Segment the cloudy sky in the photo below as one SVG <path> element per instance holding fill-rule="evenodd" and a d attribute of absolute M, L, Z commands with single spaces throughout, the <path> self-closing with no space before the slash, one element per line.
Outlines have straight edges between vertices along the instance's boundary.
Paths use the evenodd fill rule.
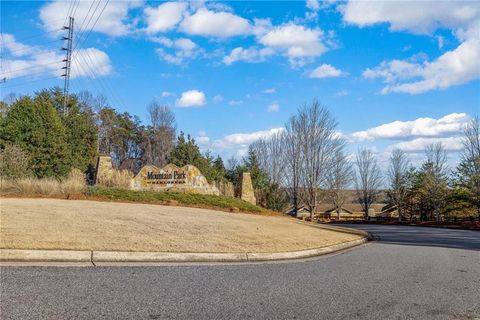
<path fill-rule="evenodd" d="M 339 131 L 351 142 L 350 150 L 366 145 L 375 150 L 381 159 L 386 159 L 391 149 L 398 147 L 408 152 L 413 160 L 421 159 L 424 146 L 442 140 L 452 159 L 456 159 L 461 146 L 461 129 L 471 116 L 480 113 L 480 2 L 407 1 L 395 2 L 344 1 L 340 2 L 294 1 L 167 2 L 101 1 L 50 2 L 1 1 L 1 57 L 2 99 L 10 93 L 27 94 L 44 87 L 64 85 L 61 78 L 63 54 L 61 37 L 66 33 L 62 28 L 70 14 L 76 19 L 71 88 L 74 92 L 85 90 L 104 94 L 114 108 L 132 113 L 146 121 L 146 107 L 153 98 L 171 106 L 177 117 L 179 129 L 193 135 L 205 150 L 209 149 L 225 157 L 242 155 L 250 142 L 278 131 L 298 107 L 316 98 L 329 108 L 339 123 Z"/>

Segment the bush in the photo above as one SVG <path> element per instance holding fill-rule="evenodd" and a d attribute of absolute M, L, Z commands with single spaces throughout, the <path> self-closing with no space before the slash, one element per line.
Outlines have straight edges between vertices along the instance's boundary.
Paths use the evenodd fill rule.
<path fill-rule="evenodd" d="M 69 171 L 69 155 L 66 140 L 65 128 L 62 124 L 56 110 L 51 101 L 46 100 L 39 96 L 34 99 L 25 96 L 12 104 L 5 118 L 0 121 L 0 145 L 14 144 L 27 151 L 30 157 L 30 164 L 33 172 L 38 178 L 51 177 L 57 178 L 66 176 Z"/>
<path fill-rule="evenodd" d="M 26 152 L 18 146 L 14 145 L 6 144 L 3 150 L 0 150 L 0 177 L 5 178 L 22 178 L 31 176 L 32 173 L 30 169 L 30 158 Z"/>

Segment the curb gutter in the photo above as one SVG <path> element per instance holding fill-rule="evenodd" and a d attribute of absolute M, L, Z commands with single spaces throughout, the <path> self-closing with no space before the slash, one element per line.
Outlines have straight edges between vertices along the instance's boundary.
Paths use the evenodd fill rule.
<path fill-rule="evenodd" d="M 56 250 L 32 250 L 0 249 L 0 262 L 87 262 L 93 264 L 105 262 L 113 263 L 128 262 L 217 262 L 249 262 L 285 260 L 305 258 L 323 255 L 332 253 L 366 243 L 369 239 L 365 238 L 355 240 L 326 247 L 298 251 L 265 253 L 180 253 L 158 252 L 130 252 L 108 251 L 78 251 Z"/>

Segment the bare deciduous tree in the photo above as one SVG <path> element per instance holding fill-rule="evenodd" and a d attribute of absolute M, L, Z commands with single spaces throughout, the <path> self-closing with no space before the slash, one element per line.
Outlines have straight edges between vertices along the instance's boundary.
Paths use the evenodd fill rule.
<path fill-rule="evenodd" d="M 153 101 L 149 106 L 148 109 L 150 121 L 150 127 L 147 133 L 149 135 L 145 140 L 143 148 L 144 149 L 143 162 L 152 164 L 159 167 L 162 167 L 167 164 L 167 159 L 170 152 L 174 146 L 176 134 L 176 127 L 175 116 L 168 106 L 161 105 L 157 101 Z"/>
<path fill-rule="evenodd" d="M 366 220 L 368 217 L 368 212 L 372 204 L 376 199 L 383 181 L 381 171 L 375 158 L 373 152 L 367 149 L 361 149 L 357 154 L 356 159 L 357 173 L 355 176 L 355 183 L 357 192 L 357 196 L 365 215 Z"/>
<path fill-rule="evenodd" d="M 389 165 L 388 175 L 390 187 L 388 194 L 392 202 L 397 208 L 399 221 L 402 221 L 403 212 L 406 205 L 408 189 L 408 178 L 409 162 L 405 154 L 402 150 L 398 149 L 393 149 L 390 159 L 390 167 Z"/>
<path fill-rule="evenodd" d="M 299 208 L 300 194 L 300 178 L 303 161 L 302 152 L 301 154 L 300 147 L 301 143 L 298 120 L 296 116 L 292 116 L 285 125 L 284 140 L 284 148 L 286 169 L 286 176 L 287 180 L 286 185 L 288 191 L 293 202 L 293 206 L 294 214 L 296 214 Z"/>
<path fill-rule="evenodd" d="M 317 205 L 320 199 L 320 190 L 325 187 L 325 179 L 332 163 L 331 159 L 334 155 L 336 151 L 342 144 L 335 131 L 337 124 L 327 109 L 314 100 L 311 105 L 303 107 L 299 112 L 298 117 L 298 127 L 300 147 L 300 151 L 303 155 L 302 168 L 300 180 L 305 193 L 303 198 L 310 212 L 310 219 L 313 220 Z"/>
<path fill-rule="evenodd" d="M 351 183 L 353 179 L 352 165 L 344 151 L 342 149 L 338 149 L 332 159 L 332 164 L 330 167 L 330 171 L 327 175 L 326 181 L 327 183 L 328 196 L 330 201 L 333 205 L 334 210 L 337 214 L 337 220 L 341 219 L 340 218 L 340 213 L 347 199 L 348 194 L 347 190 Z"/>
<path fill-rule="evenodd" d="M 278 132 L 269 137 L 260 139 L 251 144 L 251 148 L 257 156 L 261 169 L 267 174 L 270 181 L 278 185 L 281 185 L 284 179 L 285 171 L 285 167 L 284 136 L 282 132 Z"/>
<path fill-rule="evenodd" d="M 463 142 L 464 148 L 462 156 L 462 160 L 459 166 L 459 170 L 464 184 L 470 192 L 473 205 L 477 208 L 477 213 L 480 217 L 480 117 L 474 116 L 464 129 L 464 137 Z"/>
<path fill-rule="evenodd" d="M 426 147 L 425 151 L 427 159 L 423 166 L 426 175 L 425 183 L 426 190 L 433 208 L 433 212 L 437 222 L 440 221 L 440 212 L 445 203 L 447 188 L 447 181 L 446 181 L 448 169 L 447 164 L 446 152 L 441 142 L 439 143 L 432 144 Z"/>

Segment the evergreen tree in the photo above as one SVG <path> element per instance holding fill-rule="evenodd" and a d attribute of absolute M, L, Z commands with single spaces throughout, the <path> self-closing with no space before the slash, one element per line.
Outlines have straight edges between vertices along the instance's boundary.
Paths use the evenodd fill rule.
<path fill-rule="evenodd" d="M 66 142 L 66 131 L 51 101 L 42 97 L 36 97 L 34 100 L 29 97 L 23 97 L 15 102 L 10 108 L 6 116 L 1 120 L 0 131 L 0 144 L 3 146 L 8 143 L 15 144 L 27 152 L 31 158 L 32 170 L 37 177 L 62 177 L 66 175 L 70 168 L 68 146 Z"/>
<path fill-rule="evenodd" d="M 82 110 L 77 103 L 71 104 L 71 106 L 67 115 L 62 119 L 66 129 L 67 141 L 69 149 L 71 167 L 86 171 L 89 166 L 93 166 L 97 155 L 98 141 L 98 131 L 95 124 L 94 115 L 91 109 L 87 108 Z"/>
<path fill-rule="evenodd" d="M 180 134 L 177 139 L 177 143 L 173 149 L 169 156 L 169 162 L 179 166 L 189 165 L 188 164 L 197 166 L 201 171 L 202 169 L 200 167 L 204 166 L 204 160 L 201 153 L 199 148 L 194 139 L 189 135 L 185 136 L 184 132 L 180 132 Z"/>

